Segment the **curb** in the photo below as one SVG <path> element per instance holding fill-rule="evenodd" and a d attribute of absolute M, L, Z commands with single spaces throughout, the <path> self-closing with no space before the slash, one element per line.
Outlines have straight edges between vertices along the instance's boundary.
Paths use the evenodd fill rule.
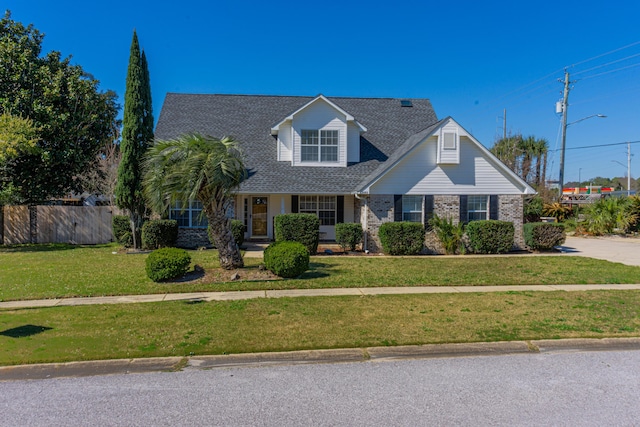
<path fill-rule="evenodd" d="M 202 356 L 107 360 L 9 366 L 0 367 L 0 381 L 33 380 L 41 379 L 160 372 L 167 372 L 230 368 L 364 362 L 382 362 L 444 358 L 501 356 L 506 355 L 605 351 L 640 351 L 640 337 L 627 338 L 579 339 L 544 340 L 476 343 L 433 344 L 390 347 L 378 347 L 343 349 L 307 350 L 301 351 Z"/>

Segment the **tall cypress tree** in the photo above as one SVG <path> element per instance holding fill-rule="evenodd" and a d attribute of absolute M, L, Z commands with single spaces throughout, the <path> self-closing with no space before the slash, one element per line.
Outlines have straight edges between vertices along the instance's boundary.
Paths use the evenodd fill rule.
<path fill-rule="evenodd" d="M 118 178 L 115 193 L 117 206 L 128 211 L 131 225 L 134 248 L 141 249 L 141 229 L 146 210 L 142 189 L 142 159 L 153 136 L 153 117 L 151 109 L 151 98 L 149 77 L 146 59 L 140 51 L 137 35 L 134 29 L 126 82 L 122 137 L 121 145 L 122 159 L 118 169 Z"/>

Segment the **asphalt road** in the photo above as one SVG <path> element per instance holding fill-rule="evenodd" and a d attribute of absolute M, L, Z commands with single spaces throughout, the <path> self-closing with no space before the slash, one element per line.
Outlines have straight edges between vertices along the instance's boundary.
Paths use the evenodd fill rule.
<path fill-rule="evenodd" d="M 640 351 L 558 351 L 496 356 L 465 357 L 394 361 L 374 361 L 351 363 L 219 368 L 208 370 L 189 368 L 182 372 L 134 374 L 40 380 L 0 382 L 0 426 L 77 426 L 248 425 L 252 426 L 419 425 L 528 425 L 614 426 L 638 425 L 640 418 Z"/>

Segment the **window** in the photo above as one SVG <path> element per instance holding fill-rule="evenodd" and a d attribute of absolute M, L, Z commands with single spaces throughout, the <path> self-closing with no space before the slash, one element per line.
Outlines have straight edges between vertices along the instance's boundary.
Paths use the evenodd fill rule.
<path fill-rule="evenodd" d="M 196 228 L 206 228 L 208 224 L 206 217 L 202 214 L 202 204 L 198 201 L 191 201 L 188 206 L 183 209 L 179 201 L 173 206 L 171 208 L 169 212 L 169 218 L 177 221 L 179 227 Z"/>
<path fill-rule="evenodd" d="M 422 196 L 412 196 L 402 195 L 402 221 L 418 222 L 422 223 Z"/>
<path fill-rule="evenodd" d="M 317 215 L 320 220 L 320 225 L 326 225 L 331 226 L 336 224 L 336 213 L 337 201 L 336 196 L 313 196 L 301 195 L 299 198 L 299 213 L 308 213 Z"/>
<path fill-rule="evenodd" d="M 338 162 L 338 152 L 339 130 L 301 130 L 301 162 Z"/>
<path fill-rule="evenodd" d="M 469 195 L 467 199 L 467 205 L 468 221 L 480 220 L 484 220 L 488 219 L 488 196 L 473 196 Z"/>
<path fill-rule="evenodd" d="M 455 150 L 456 148 L 456 133 L 446 132 L 443 135 L 443 148 L 446 150 Z"/>

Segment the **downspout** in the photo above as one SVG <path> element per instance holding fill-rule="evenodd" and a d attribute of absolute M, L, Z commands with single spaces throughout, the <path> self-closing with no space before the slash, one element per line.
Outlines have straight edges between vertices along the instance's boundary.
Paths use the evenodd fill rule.
<path fill-rule="evenodd" d="M 368 253 L 368 234 L 367 230 L 368 216 L 368 197 L 360 197 L 360 196 L 357 192 L 353 192 L 354 196 L 359 200 L 363 201 L 364 205 L 364 216 L 362 224 L 364 229 L 363 250 Z"/>

